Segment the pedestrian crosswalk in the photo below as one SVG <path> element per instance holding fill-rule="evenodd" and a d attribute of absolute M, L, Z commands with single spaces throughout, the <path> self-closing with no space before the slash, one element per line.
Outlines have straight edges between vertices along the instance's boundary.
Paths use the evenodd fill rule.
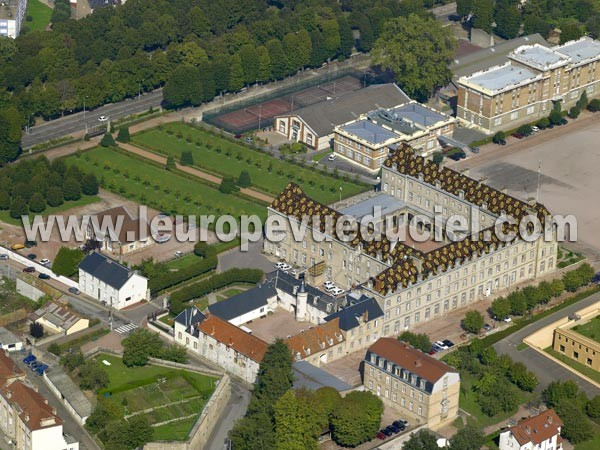
<path fill-rule="evenodd" d="M 129 324 L 123 325 L 115 329 L 115 332 L 119 334 L 127 334 L 135 330 L 138 326 L 132 323 L 127 323 Z"/>

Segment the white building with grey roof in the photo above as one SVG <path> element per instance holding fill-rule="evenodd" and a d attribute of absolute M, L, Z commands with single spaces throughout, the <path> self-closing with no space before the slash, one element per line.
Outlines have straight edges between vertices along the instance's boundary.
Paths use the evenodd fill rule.
<path fill-rule="evenodd" d="M 79 265 L 79 287 L 80 291 L 112 308 L 122 309 L 149 298 L 148 279 L 131 270 L 99 252 L 94 252 L 87 255 Z"/>

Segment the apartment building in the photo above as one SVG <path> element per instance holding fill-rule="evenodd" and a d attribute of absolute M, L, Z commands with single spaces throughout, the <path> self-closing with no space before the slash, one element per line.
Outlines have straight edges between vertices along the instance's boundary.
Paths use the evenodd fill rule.
<path fill-rule="evenodd" d="M 0 36 L 4 36 L 15 39 L 19 35 L 24 21 L 27 7 L 27 0 L 2 0 L 0 3 Z"/>
<path fill-rule="evenodd" d="M 386 109 L 378 109 L 367 113 L 356 119 L 334 128 L 334 152 L 345 159 L 371 171 L 378 171 L 388 156 L 389 148 L 394 148 L 400 143 L 405 143 L 413 147 L 417 153 L 423 156 L 429 155 L 441 148 L 440 136 L 453 137 L 455 119 L 451 117 L 419 103 L 412 101 L 405 104 Z"/>
<path fill-rule="evenodd" d="M 589 317 L 588 320 L 579 320 L 575 322 L 569 322 L 566 324 L 558 327 L 554 330 L 553 339 L 553 349 L 557 352 L 564 355 L 569 358 L 574 360 L 581 364 L 594 370 L 600 372 L 600 337 L 593 338 L 582 334 L 578 332 L 576 327 L 584 324 L 589 321 Z M 595 313 L 593 317 L 598 316 Z"/>
<path fill-rule="evenodd" d="M 458 414 L 460 383 L 460 376 L 457 370 L 394 338 L 381 338 L 370 347 L 364 360 L 364 387 L 378 396 L 388 406 L 396 410 L 413 424 L 418 425 L 426 424 L 430 428 L 437 428 L 454 420 Z"/>
<path fill-rule="evenodd" d="M 553 409 L 549 409 L 538 414 L 521 420 L 514 426 L 509 427 L 506 431 L 500 433 L 499 442 L 499 446 L 500 450 L 562 450 L 562 439 L 560 435 L 561 429 L 563 424 L 561 420 Z"/>
<path fill-rule="evenodd" d="M 583 37 L 578 40 L 568 42 L 562 45 L 549 48 L 539 44 L 520 46 L 508 55 L 508 61 L 459 78 L 458 83 L 459 87 L 457 109 L 457 118 L 475 125 L 491 133 L 501 130 L 507 130 L 549 115 L 556 102 L 560 102 L 562 108 L 567 109 L 573 106 L 585 91 L 588 98 L 600 96 L 600 42 L 588 37 Z"/>
<path fill-rule="evenodd" d="M 56 409 L 49 405 L 47 400 L 33 388 L 26 384 L 25 375 L 4 352 L 0 352 L 0 429 L 3 434 L 14 443 L 15 448 L 21 450 L 79 450 L 79 443 L 71 437 L 63 433 L 63 421 L 57 414 Z"/>
<path fill-rule="evenodd" d="M 382 193 L 338 211 L 312 200 L 296 185 L 290 184 L 268 208 L 268 215 L 277 215 L 282 226 L 287 227 L 277 235 L 278 242 L 265 240 L 264 251 L 299 266 L 307 265 L 307 280 L 316 287 L 328 279 L 347 289 L 354 289 L 376 299 L 384 312 L 382 336 L 389 336 L 477 301 L 554 270 L 556 265 L 557 244 L 553 235 L 547 243 L 541 238 L 530 243 L 517 237 L 507 242 L 502 242 L 494 231 L 494 221 L 500 217 L 513 217 L 516 223 L 504 231 L 515 231 L 523 218 L 530 214 L 538 217 L 543 224 L 549 213 L 544 206 L 532 200 L 527 202 L 517 199 L 469 177 L 414 154 L 413 148 L 401 146 L 390 155 L 382 167 Z M 414 230 L 413 217 L 427 217 L 432 224 L 441 216 L 440 232 L 446 236 L 446 221 L 453 215 L 464 217 L 470 230 L 465 240 L 457 241 L 446 239 L 417 242 L 406 231 Z M 367 239 L 359 234 L 352 239 L 341 239 L 327 227 L 327 217 L 333 222 L 342 215 L 351 215 L 359 222 L 376 207 L 381 211 L 381 218 L 372 224 L 375 231 L 387 231 L 389 226 L 396 235 L 389 238 L 384 232 L 381 239 Z M 304 232 L 302 240 L 295 240 L 290 224 Z M 323 266 L 322 271 L 315 272 L 310 269 L 315 266 Z"/>

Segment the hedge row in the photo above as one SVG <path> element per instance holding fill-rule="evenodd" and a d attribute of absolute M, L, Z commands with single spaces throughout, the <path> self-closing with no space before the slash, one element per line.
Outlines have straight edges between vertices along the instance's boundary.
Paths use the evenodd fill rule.
<path fill-rule="evenodd" d="M 160 291 L 168 288 L 215 269 L 218 263 L 218 259 L 216 255 L 211 255 L 196 263 L 175 271 L 163 271 L 159 275 L 151 277 L 149 281 L 149 287 L 153 295 Z"/>
<path fill-rule="evenodd" d="M 257 283 L 263 277 L 263 271 L 256 269 L 241 269 L 235 268 L 215 275 L 207 279 L 178 290 L 171 295 L 170 304 L 171 313 L 178 315 L 185 307 L 185 302 L 195 298 L 198 298 L 208 294 L 213 291 L 235 283 Z"/>

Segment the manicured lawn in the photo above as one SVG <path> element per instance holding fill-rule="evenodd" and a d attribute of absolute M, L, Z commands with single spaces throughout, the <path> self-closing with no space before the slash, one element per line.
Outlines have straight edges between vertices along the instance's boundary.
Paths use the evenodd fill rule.
<path fill-rule="evenodd" d="M 580 443 L 575 446 L 575 450 L 596 450 L 600 449 L 600 427 L 598 424 L 594 424 L 595 433 L 593 439 Z"/>
<path fill-rule="evenodd" d="M 26 16 L 32 16 L 32 22 L 26 21 L 23 25 L 27 27 L 32 31 L 41 30 L 45 30 L 49 23 L 52 13 L 52 9 L 39 1 L 40 0 L 29 0 L 27 4 Z"/>
<path fill-rule="evenodd" d="M 169 171 L 148 161 L 122 153 L 116 149 L 98 147 L 79 156 L 71 156 L 67 158 L 67 164 L 74 164 L 85 170 L 101 174 L 102 186 L 110 191 L 162 211 L 186 215 L 218 215 L 230 214 L 237 218 L 243 214 L 256 214 L 263 218 L 266 216 L 266 208 L 262 205 L 235 196 L 222 193 L 217 189 L 191 177 L 175 172 Z"/>
<path fill-rule="evenodd" d="M 600 342 L 600 316 L 597 316 L 588 322 L 584 324 L 573 327 L 572 330 L 580 334 L 596 341 Z"/>
<path fill-rule="evenodd" d="M 371 188 L 355 181 L 346 181 L 318 172 L 315 167 L 302 168 L 239 144 L 217 136 L 186 124 L 171 123 L 134 135 L 133 142 L 140 146 L 164 155 L 171 155 L 179 160 L 183 151 L 192 151 L 195 166 L 213 173 L 232 176 L 237 178 L 242 170 L 248 170 L 254 187 L 272 194 L 277 194 L 283 190 L 290 180 L 299 184 L 309 196 L 323 203 L 329 203 L 339 200 L 340 188 L 342 186 L 342 198 L 349 197 Z"/>
<path fill-rule="evenodd" d="M 173 270 L 176 269 L 181 269 L 186 267 L 200 260 L 200 257 L 194 254 L 195 253 L 191 253 L 185 255 L 181 257 L 176 258 L 169 261 L 165 264 L 168 268 Z"/>
<path fill-rule="evenodd" d="M 560 353 L 555 351 L 551 346 L 543 350 L 562 362 L 566 364 L 587 377 L 599 383 L 600 383 L 600 373 L 594 370 L 590 367 L 588 367 Z"/>
<path fill-rule="evenodd" d="M 56 207 L 47 207 L 43 213 L 40 213 L 44 218 L 51 214 L 59 214 L 72 208 L 84 206 L 94 203 L 99 202 L 100 198 L 97 196 L 83 196 L 78 200 L 65 202 L 61 205 Z M 11 217 L 9 211 L 0 211 L 0 221 L 19 226 L 23 224 L 21 219 L 15 219 Z M 30 224 L 33 223 L 33 217 L 37 214 L 30 213 Z"/>
<path fill-rule="evenodd" d="M 121 358 L 112 355 L 100 354 L 94 358 L 108 373 L 110 383 L 108 388 L 101 391 L 99 395 L 108 395 L 116 402 L 124 407 L 126 416 L 134 414 L 144 414 L 151 425 L 179 418 L 183 419 L 167 424 L 155 427 L 154 440 L 185 440 L 202 409 L 214 391 L 216 378 L 192 372 L 150 365 L 142 367 L 129 368 L 123 364 Z M 153 410 L 144 413 L 140 412 L 152 408 Z M 101 361 L 108 361 L 110 365 L 106 365 Z"/>

